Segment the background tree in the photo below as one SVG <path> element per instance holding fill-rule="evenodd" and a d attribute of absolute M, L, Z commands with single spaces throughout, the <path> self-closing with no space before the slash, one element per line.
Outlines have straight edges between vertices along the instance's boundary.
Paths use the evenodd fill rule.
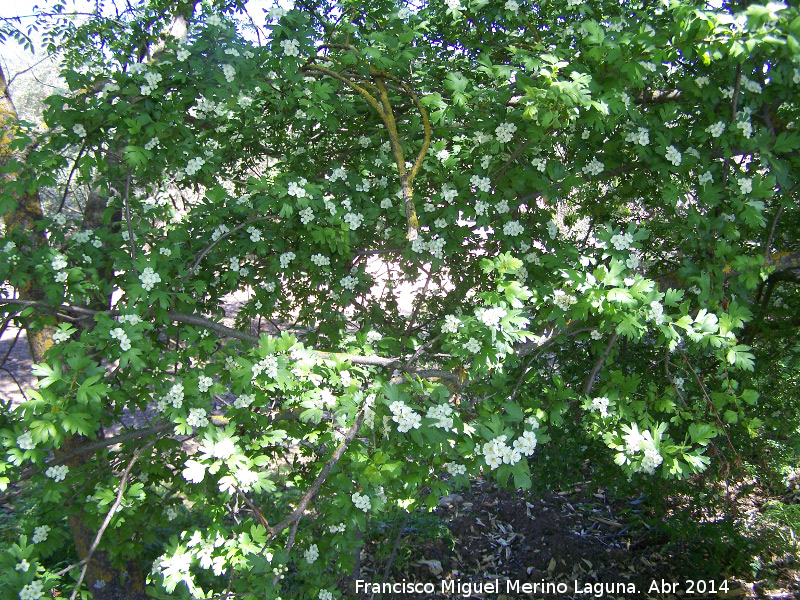
<path fill-rule="evenodd" d="M 39 387 L 3 429 L 5 483 L 23 476 L 41 491 L 52 528 L 67 513 L 83 564 L 70 571 L 45 568 L 41 527 L 2 557 L 10 596 L 87 585 L 98 598 L 126 585 L 119 569 L 137 577 L 134 561 L 149 561 L 153 595 L 200 596 L 223 591 L 326 599 L 342 593 L 370 516 L 436 505 L 440 496 L 478 474 L 527 488 L 539 445 L 572 431 L 599 441 L 630 478 L 686 478 L 740 456 L 739 440 L 758 434 L 764 423 L 751 349 L 766 332 L 791 340 L 797 244 L 797 103 L 800 15 L 782 4 L 710 7 L 679 1 L 651 6 L 637 2 L 450 2 L 419 5 L 372 2 L 317 3 L 272 11 L 268 30 L 246 38 L 234 19 L 242 5 L 150 2 L 80 24 L 65 20 L 50 30 L 52 48 L 61 45 L 70 93 L 48 99 L 46 134 L 27 132 L 6 110 L 3 211 L 7 214 L 2 275 L 15 294 L 0 301 L 11 318 L 55 344 L 35 356 Z M 64 185 L 59 173 L 91 190 L 80 220 L 37 213 L 36 189 Z M 203 509 L 208 520 L 163 543 L 151 524 L 167 525 L 187 502 Z M 149 427 L 106 439 L 103 432 L 127 413 L 151 408 Z M 222 321 L 231 292 L 245 295 L 233 324 Z M 397 290 L 414 285 L 418 290 L 407 308 Z M 109 569 L 89 571 L 96 559 Z M 81 570 L 77 585 L 65 576 Z"/>

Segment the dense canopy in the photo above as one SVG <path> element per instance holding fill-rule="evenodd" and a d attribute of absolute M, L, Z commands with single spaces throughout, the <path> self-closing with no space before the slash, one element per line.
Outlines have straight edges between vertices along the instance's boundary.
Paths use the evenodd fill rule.
<path fill-rule="evenodd" d="M 785 4 L 620 1 L 297 2 L 293 9 L 272 8 L 265 27 L 254 27 L 241 2 L 149 0 L 74 19 L 59 5 L 43 21 L 52 50 L 61 49 L 67 91 L 49 98 L 42 123 L 18 122 L 3 78 L 2 282 L 1 310 L 28 332 L 39 388 L 2 421 L 1 485 L 27 479 L 48 516 L 0 561 L 3 598 L 40 598 L 43 589 L 86 589 L 102 599 L 123 588 L 129 597 L 176 597 L 209 597 L 229 591 L 244 597 L 333 599 L 348 594 L 346 574 L 357 573 L 357 549 L 371 519 L 428 505 L 480 474 L 515 487 L 529 487 L 531 470 L 566 434 L 598 441 L 631 482 L 689 477 L 737 454 L 736 440 L 759 435 L 768 419 L 753 372 L 756 346 L 778 363 L 796 346 L 800 76 L 800 15 Z M 59 546 L 40 543 L 67 517 L 82 564 L 65 573 L 44 565 Z M 167 542 L 156 535 L 189 505 L 204 512 L 203 524 L 188 524 Z M 108 433 L 131 413 L 145 416 L 147 428 Z M 41 206 L 42 191 L 56 189 L 56 204 Z M 7 20 L 3 36 L 24 34 Z"/>

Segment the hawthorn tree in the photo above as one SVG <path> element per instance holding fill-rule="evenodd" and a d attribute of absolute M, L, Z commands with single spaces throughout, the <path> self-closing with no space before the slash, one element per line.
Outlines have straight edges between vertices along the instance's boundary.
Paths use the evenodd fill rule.
<path fill-rule="evenodd" d="M 705 470 L 730 447 L 730 427 L 758 436 L 762 423 L 750 349 L 763 332 L 778 327 L 789 336 L 798 328 L 790 308 L 798 251 L 800 15 L 784 4 L 605 1 L 298 2 L 293 10 L 272 9 L 266 29 L 252 30 L 239 2 L 157 0 L 77 21 L 61 17 L 48 29 L 51 50 L 60 45 L 69 93 L 49 97 L 43 126 L 18 121 L 4 84 L 2 279 L 5 319 L 27 329 L 39 387 L 5 419 L 0 483 L 37 496 L 42 519 L 0 558 L 3 598 L 38 598 L 50 589 L 102 598 L 123 597 L 173 597 L 334 598 L 348 593 L 346 573 L 357 576 L 360 539 L 372 520 L 438 504 L 439 498 L 478 475 L 526 489 L 539 446 L 559 440 L 568 422 L 605 444 L 609 455 L 632 480 L 686 478 Z M 67 519 L 80 562 L 52 567 L 67 541 L 58 526 Z M 53 214 L 42 213 L 38 190 L 57 188 L 63 200 Z M 107 433 L 130 413 L 146 414 L 147 427 Z M 189 505 L 202 523 L 171 524 Z M 85 202 L 70 209 L 69 189 L 88 189 Z M 223 321 L 233 293 L 239 301 L 233 321 Z M 177 532 L 165 543 L 156 527 Z"/>

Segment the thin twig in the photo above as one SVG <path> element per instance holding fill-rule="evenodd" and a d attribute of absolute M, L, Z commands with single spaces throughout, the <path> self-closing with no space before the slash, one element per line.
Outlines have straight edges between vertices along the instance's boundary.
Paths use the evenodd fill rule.
<path fill-rule="evenodd" d="M 134 235 L 132 227 L 130 207 L 130 200 L 129 196 L 130 194 L 131 172 L 129 167 L 127 171 L 125 190 L 125 213 L 130 249 L 130 253 L 133 264 L 136 260 L 136 256 Z M 136 266 L 134 264 L 133 268 L 136 273 Z"/>
<path fill-rule="evenodd" d="M 64 569 L 55 575 L 60 576 L 79 566 L 83 566 L 79 578 L 71 595 L 69 600 L 75 600 L 78 594 L 87 570 L 88 564 L 91 559 L 101 540 L 104 533 L 122 502 L 126 486 L 132 467 L 144 451 L 153 445 L 158 440 L 156 438 L 137 450 L 132 457 L 122 475 L 116 499 L 112 505 L 96 535 L 94 540 L 88 551 L 86 556 L 79 562 Z"/>
<path fill-rule="evenodd" d="M 590 374 L 582 391 L 583 395 L 589 395 L 593 389 L 597 376 L 608 358 L 619 336 L 618 332 L 614 332 L 611 337 L 602 356 L 598 358 Z"/>
<path fill-rule="evenodd" d="M 304 494 L 295 510 L 279 524 L 269 530 L 271 538 L 273 538 L 299 520 L 303 515 L 308 505 L 318 492 L 330 472 L 340 459 L 355 437 L 363 422 L 364 418 L 363 408 L 358 414 L 355 421 L 331 457 L 322 469 L 308 491 Z"/>

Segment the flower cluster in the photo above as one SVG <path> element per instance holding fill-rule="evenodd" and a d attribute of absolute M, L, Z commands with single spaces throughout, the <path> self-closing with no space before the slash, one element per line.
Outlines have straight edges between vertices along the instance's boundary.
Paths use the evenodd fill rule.
<path fill-rule="evenodd" d="M 269 355 L 252 366 L 252 378 L 255 379 L 263 372 L 265 372 L 267 376 L 273 379 L 276 379 L 278 375 L 278 363 L 276 355 Z"/>
<path fill-rule="evenodd" d="M 500 143 L 505 143 L 511 141 L 514 133 L 517 129 L 516 125 L 512 123 L 504 123 L 495 128 L 496 138 Z"/>
<path fill-rule="evenodd" d="M 313 564 L 317 560 L 319 556 L 319 552 L 317 544 L 313 544 L 305 551 L 304 556 L 305 559 L 308 564 Z"/>
<path fill-rule="evenodd" d="M 351 498 L 355 506 L 366 513 L 370 510 L 371 505 L 371 501 L 369 496 L 356 492 L 352 494 Z"/>
<path fill-rule="evenodd" d="M 549 237 L 554 240 L 558 235 L 559 231 L 558 225 L 552 220 L 548 222 L 547 226 Z"/>
<path fill-rule="evenodd" d="M 360 227 L 364 220 L 364 216 L 359 213 L 351 213 L 353 212 L 347 214 L 343 217 L 343 221 L 348 224 L 349 228 L 354 231 Z"/>
<path fill-rule="evenodd" d="M 112 330 L 111 329 L 110 334 L 111 338 L 119 340 L 120 344 L 120 348 L 122 352 L 129 350 L 131 347 L 131 343 L 124 329 L 122 328 L 116 328 Z"/>
<path fill-rule="evenodd" d="M 737 182 L 740 188 L 742 194 L 747 194 L 752 192 L 753 188 L 752 183 L 752 179 L 748 178 L 737 178 Z"/>
<path fill-rule="evenodd" d="M 503 307 L 494 307 L 489 309 L 481 308 L 477 309 L 475 313 L 477 318 L 481 321 L 488 327 L 493 328 L 497 328 L 500 322 L 508 313 Z"/>
<path fill-rule="evenodd" d="M 436 419 L 439 421 L 433 424 L 434 427 L 450 430 L 453 428 L 453 420 L 452 416 L 453 412 L 452 407 L 448 404 L 443 404 L 433 407 L 429 407 L 427 412 L 426 417 L 432 419 Z"/>
<path fill-rule="evenodd" d="M 290 182 L 287 187 L 287 194 L 298 198 L 302 198 L 306 197 L 307 193 L 303 186 L 308 182 L 304 179 L 302 179 L 298 182 Z"/>
<path fill-rule="evenodd" d="M 207 416 L 206 410 L 201 408 L 191 408 L 188 415 L 186 420 L 186 424 L 191 427 L 206 427 L 209 423 Z"/>
<path fill-rule="evenodd" d="M 626 137 L 626 142 L 630 143 L 634 143 L 638 144 L 642 146 L 647 146 L 650 140 L 649 137 L 649 132 L 647 128 L 639 127 L 637 131 L 633 131 L 628 133 Z"/>
<path fill-rule="evenodd" d="M 720 137 L 725 130 L 726 126 L 723 121 L 719 121 L 716 123 L 711 125 L 706 128 L 706 132 L 711 133 L 712 137 L 716 138 Z"/>
<path fill-rule="evenodd" d="M 310 257 L 311 262 L 318 266 L 326 266 L 330 265 L 330 258 L 322 254 L 317 253 Z"/>
<path fill-rule="evenodd" d="M 564 311 L 568 311 L 571 306 L 577 302 L 577 298 L 571 295 L 566 294 L 563 290 L 555 290 L 554 295 L 553 302 L 560 308 Z"/>
<path fill-rule="evenodd" d="M 57 482 L 63 481 L 68 473 L 69 469 L 68 465 L 56 465 L 48 468 L 45 473 L 46 476 L 53 479 L 56 483 Z"/>
<path fill-rule="evenodd" d="M 53 332 L 52 339 L 55 344 L 61 343 L 69 339 L 71 335 L 71 332 L 59 329 Z"/>
<path fill-rule="evenodd" d="M 451 475 L 462 475 L 466 474 L 466 466 L 456 463 L 448 462 L 443 465 L 446 471 Z"/>
<path fill-rule="evenodd" d="M 616 234 L 612 237 L 610 241 L 616 250 L 624 250 L 628 249 L 633 241 L 633 237 L 629 232 L 624 234 Z"/>
<path fill-rule="evenodd" d="M 462 324 L 458 317 L 451 315 L 445 315 L 445 321 L 442 327 L 442 331 L 445 333 L 456 333 Z"/>
<path fill-rule="evenodd" d="M 20 449 L 25 450 L 30 450 L 35 449 L 36 445 L 33 441 L 30 432 L 25 432 L 17 437 L 16 443 Z"/>
<path fill-rule="evenodd" d="M 238 396 L 234 402 L 234 408 L 245 408 L 250 406 L 255 400 L 255 394 L 243 394 Z"/>
<path fill-rule="evenodd" d="M 482 453 L 487 464 L 492 471 L 502 464 L 513 465 L 520 461 L 522 456 L 521 452 L 517 449 L 513 449 L 505 443 L 507 439 L 507 435 L 502 435 L 486 443 L 482 447 Z"/>
<path fill-rule="evenodd" d="M 43 597 L 44 594 L 43 589 L 43 582 L 40 580 L 36 580 L 24 586 L 19 593 L 20 600 L 36 600 Z"/>
<path fill-rule="evenodd" d="M 299 212 L 300 219 L 302 224 L 305 225 L 314 220 L 314 215 L 313 211 L 310 207 L 306 207 Z"/>
<path fill-rule="evenodd" d="M 198 378 L 198 392 L 204 392 L 208 391 L 211 386 L 213 382 L 212 378 L 204 375 L 203 375 Z"/>
<path fill-rule="evenodd" d="M 48 537 L 48 534 L 51 528 L 47 525 L 43 525 L 41 526 L 35 527 L 31 538 L 32 543 L 35 544 L 46 541 Z"/>
<path fill-rule="evenodd" d="M 410 407 L 401 401 L 394 401 L 389 407 L 392 414 L 392 420 L 398 423 L 398 431 L 401 433 L 407 433 L 411 428 L 418 429 L 421 425 L 421 417 Z"/>
<path fill-rule="evenodd" d="M 353 291 L 358 283 L 358 278 L 351 275 L 348 275 L 340 279 L 340 285 L 344 288 L 348 290 Z"/>
<path fill-rule="evenodd" d="M 531 431 L 525 431 L 520 438 L 514 441 L 513 446 L 515 450 L 526 456 L 531 456 L 534 452 L 538 441 L 535 432 Z M 537 426 L 538 428 L 538 421 Z"/>
<path fill-rule="evenodd" d="M 604 164 L 595 157 L 593 157 L 591 161 L 581 169 L 586 175 L 591 176 L 597 175 L 601 173 L 604 169 Z"/>
<path fill-rule="evenodd" d="M 156 283 L 162 282 L 161 281 L 160 275 L 151 268 L 147 266 L 142 272 L 139 277 L 142 284 L 143 289 L 146 291 L 151 291 Z"/>
<path fill-rule="evenodd" d="M 682 159 L 681 153 L 673 146 L 671 145 L 666 148 L 665 156 L 666 160 L 670 162 L 675 166 L 680 166 Z"/>
<path fill-rule="evenodd" d="M 714 181 L 712 173 L 709 171 L 704 172 L 706 173 L 701 174 L 698 178 L 698 183 L 703 186 Z"/>
<path fill-rule="evenodd" d="M 608 417 L 608 412 L 609 400 L 607 397 L 595 397 L 592 401 L 590 409 L 592 412 L 599 411 L 602 418 Z"/>
<path fill-rule="evenodd" d="M 292 261 L 296 258 L 296 254 L 293 252 L 287 252 L 281 254 L 279 258 L 279 262 L 282 268 L 286 268 L 289 264 Z"/>
<path fill-rule="evenodd" d="M 514 237 L 521 235 L 525 231 L 518 221 L 510 221 L 504 225 L 503 230 L 503 234 Z"/>
<path fill-rule="evenodd" d="M 473 175 L 470 180 L 471 184 L 475 186 L 478 189 L 484 192 L 489 192 L 491 188 L 491 182 L 489 177 L 482 177 L 478 175 Z"/>
<path fill-rule="evenodd" d="M 478 353 L 481 349 L 481 343 L 476 339 L 471 337 L 467 342 L 462 345 L 463 348 L 473 353 Z"/>
<path fill-rule="evenodd" d="M 182 383 L 179 382 L 173 385 L 169 392 L 157 401 L 157 408 L 160 412 L 164 412 L 168 404 L 170 404 L 177 409 L 181 408 L 184 400 L 184 389 Z"/>
<path fill-rule="evenodd" d="M 194 157 L 188 161 L 186 167 L 185 171 L 187 175 L 191 176 L 200 171 L 202 167 L 205 163 L 205 159 L 201 157 Z"/>
<path fill-rule="evenodd" d="M 291 39 L 292 40 L 281 40 L 280 44 L 286 56 L 299 56 L 299 41 Z"/>

